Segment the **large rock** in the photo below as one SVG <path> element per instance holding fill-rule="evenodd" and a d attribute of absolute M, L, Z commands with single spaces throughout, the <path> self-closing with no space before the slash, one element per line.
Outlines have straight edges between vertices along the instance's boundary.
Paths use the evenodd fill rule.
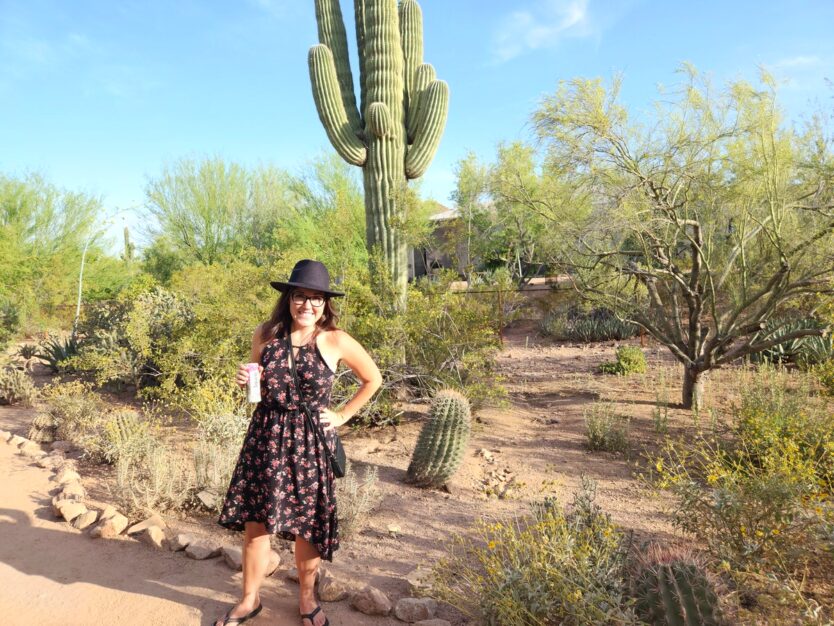
<path fill-rule="evenodd" d="M 113 505 L 107 504 L 101 512 L 98 519 L 102 521 L 111 518 L 118 513 L 117 509 Z"/>
<path fill-rule="evenodd" d="M 167 526 L 163 519 L 158 514 L 154 514 L 146 519 L 129 527 L 126 534 L 131 535 L 136 534 L 145 530 L 151 526 L 157 526 L 161 528 L 166 528 Z"/>
<path fill-rule="evenodd" d="M 74 499 L 63 498 L 59 495 L 52 498 L 52 508 L 54 515 L 58 518 L 62 518 L 61 512 L 61 508 L 64 504 L 68 504 L 78 502 L 78 500 Z"/>
<path fill-rule="evenodd" d="M 402 598 L 397 602 L 394 612 L 396 617 L 400 620 L 405 622 L 412 623 L 434 618 L 437 608 L 437 602 L 431 598 Z"/>
<path fill-rule="evenodd" d="M 197 497 L 206 509 L 213 510 L 217 507 L 219 496 L 211 491 L 203 490 L 198 493 Z"/>
<path fill-rule="evenodd" d="M 68 441 L 63 440 L 53 441 L 50 446 L 52 450 L 58 450 L 63 452 L 67 452 L 73 448 L 72 443 Z"/>
<path fill-rule="evenodd" d="M 318 595 L 321 600 L 327 602 L 337 602 L 345 599 L 351 594 L 351 588 L 344 582 L 335 578 L 329 570 L 323 570 L 320 577 L 318 585 Z"/>
<path fill-rule="evenodd" d="M 51 470 L 55 470 L 59 469 L 62 465 L 64 461 L 62 459 L 56 458 L 51 455 L 46 455 L 41 457 L 36 460 L 36 465 L 42 468 Z"/>
<path fill-rule="evenodd" d="M 226 564 L 232 569 L 238 571 L 242 570 L 243 562 L 243 555 L 242 548 L 235 546 L 224 546 L 222 549 L 222 555 Z"/>
<path fill-rule="evenodd" d="M 118 512 L 113 515 L 99 522 L 90 532 L 91 538 L 113 538 L 119 535 L 124 531 L 128 524 L 128 518 Z"/>
<path fill-rule="evenodd" d="M 18 453 L 24 456 L 31 458 L 37 458 L 46 456 L 46 454 L 40 446 L 39 444 L 29 441 L 27 441 L 18 448 Z"/>
<path fill-rule="evenodd" d="M 63 467 L 59 470 L 52 479 L 59 484 L 62 485 L 74 482 L 80 482 L 81 477 L 73 467 Z"/>
<path fill-rule="evenodd" d="M 187 533 L 177 533 L 169 542 L 169 549 L 172 551 L 180 551 L 185 549 L 189 545 L 193 543 L 197 540 L 193 534 Z"/>
<path fill-rule="evenodd" d="M 161 527 L 155 525 L 151 525 L 138 535 L 140 541 L 158 550 L 167 550 L 168 546 L 167 539 L 164 532 Z"/>
<path fill-rule="evenodd" d="M 75 481 L 63 485 L 60 495 L 65 498 L 83 499 L 86 495 L 86 492 L 80 482 Z"/>
<path fill-rule="evenodd" d="M 22 444 L 30 440 L 25 438 L 18 435 L 14 435 L 9 439 L 9 443 L 17 448 Z"/>
<path fill-rule="evenodd" d="M 87 511 L 75 518 L 72 522 L 72 526 L 79 530 L 83 530 L 95 523 L 99 514 L 93 510 L 87 510 Z"/>
<path fill-rule="evenodd" d="M 0 441 L 7 442 L 11 439 L 12 435 L 9 431 L 1 430 L 0 431 Z"/>
<path fill-rule="evenodd" d="M 392 607 L 390 601 L 384 593 L 378 589 L 371 586 L 367 586 L 354 594 L 351 600 L 351 606 L 357 610 L 367 615 L 388 615 Z"/>
<path fill-rule="evenodd" d="M 72 522 L 77 517 L 87 512 L 87 508 L 83 503 L 74 501 L 65 501 L 58 506 L 61 516 L 68 522 Z"/>
<path fill-rule="evenodd" d="M 210 544 L 204 539 L 200 539 L 188 545 L 185 549 L 186 556 L 196 560 L 203 560 L 218 557 L 221 553 L 222 547 L 214 544 Z"/>

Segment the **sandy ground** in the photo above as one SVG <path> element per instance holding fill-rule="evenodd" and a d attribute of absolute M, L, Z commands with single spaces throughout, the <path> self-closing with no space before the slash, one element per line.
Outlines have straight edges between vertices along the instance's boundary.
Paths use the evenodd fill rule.
<path fill-rule="evenodd" d="M 584 346 L 553 343 L 539 338 L 531 327 L 520 325 L 506 333 L 506 343 L 498 362 L 510 396 L 505 406 L 485 409 L 478 416 L 469 453 L 447 492 L 417 489 L 402 482 L 427 406 L 418 407 L 403 425 L 362 435 L 346 433 L 345 446 L 356 470 L 371 464 L 378 470 L 381 501 L 359 533 L 343 543 L 330 570 L 337 576 L 380 587 L 394 601 L 410 594 L 404 575 L 418 565 L 432 566 L 443 553 L 443 544 L 454 532 L 465 532 L 480 515 L 497 518 L 528 511 L 530 502 L 551 494 L 567 504 L 584 474 L 598 481 L 598 502 L 621 525 L 643 537 L 678 540 L 661 503 L 634 477 L 641 448 L 657 439 L 651 427 L 657 381 L 651 378 L 670 363 L 661 350 L 647 345 L 646 352 L 655 372 L 637 381 L 593 374 L 598 363 L 614 358 L 615 343 Z M 0 469 L 7 477 L 0 485 L 0 606 L 4 611 L 3 624 L 207 624 L 223 612 L 239 591 L 241 574 L 233 574 L 219 559 L 198 563 L 178 554 L 156 552 L 132 539 L 95 540 L 52 518 L 49 473 L 14 455 L 12 447 L 0 444 Z M 585 446 L 583 411 L 596 399 L 613 399 L 632 419 L 632 450 L 628 455 L 589 452 Z M 263 590 L 264 613 L 254 623 L 297 624 L 296 586 L 281 574 L 293 558 L 285 546 L 277 545 L 285 562 Z M 392 618 L 364 617 L 342 602 L 324 605 L 333 626 L 360 624 L 387 626 L 403 623 Z M 236 545 L 240 537 L 215 525 L 213 515 L 168 520 L 172 529 L 197 531 Z M 107 468 L 80 466 L 84 484 L 94 501 L 113 502 Z M 0 427 L 25 436 L 34 413 L 32 409 L 0 407 Z M 443 607 L 438 615 L 458 626 L 468 621 L 450 607 Z M 501 498 L 487 493 L 495 473 L 504 475 Z M 670 431 L 675 432 L 688 416 L 671 411 Z M 398 533 L 390 533 L 391 524 L 399 527 Z"/>

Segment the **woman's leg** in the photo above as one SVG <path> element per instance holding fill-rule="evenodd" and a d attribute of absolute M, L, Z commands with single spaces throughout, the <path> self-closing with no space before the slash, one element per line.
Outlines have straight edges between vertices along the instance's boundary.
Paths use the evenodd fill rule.
<path fill-rule="evenodd" d="M 259 591 L 265 576 L 268 565 L 270 546 L 270 537 L 263 523 L 255 522 L 246 522 L 245 527 L 243 549 L 243 586 L 241 600 L 230 613 L 230 617 L 241 617 L 253 611 L 260 604 Z M 215 624 L 223 623 L 221 618 Z"/>
<path fill-rule="evenodd" d="M 311 544 L 300 536 L 296 536 L 295 545 L 295 556 L 297 569 L 299 577 L 299 607 L 302 614 L 309 614 L 318 606 L 314 590 L 315 581 L 321 559 L 318 550 Z M 313 619 L 313 626 L 322 626 L 325 622 L 326 618 L 323 612 L 319 611 Z M 304 621 L 304 626 L 310 626 L 309 621 Z"/>

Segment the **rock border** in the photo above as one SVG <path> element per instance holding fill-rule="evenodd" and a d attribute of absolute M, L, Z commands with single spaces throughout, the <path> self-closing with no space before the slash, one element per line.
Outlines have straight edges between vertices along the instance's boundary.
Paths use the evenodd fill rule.
<path fill-rule="evenodd" d="M 50 452 L 46 452 L 41 444 L 4 430 L 0 430 L 0 440 L 15 447 L 18 453 L 40 467 L 51 471 L 50 481 L 56 484 L 55 494 L 52 499 L 52 509 L 56 519 L 62 519 L 69 525 L 93 538 L 131 537 L 155 550 L 181 552 L 187 557 L 196 560 L 207 560 L 221 557 L 229 569 L 239 572 L 242 568 L 242 548 L 220 544 L 207 537 L 184 533 L 172 534 L 165 531 L 167 525 L 162 517 L 156 513 L 129 526 L 129 518 L 109 503 L 101 509 L 89 508 L 76 461 L 65 456 L 73 447 L 69 442 L 57 441 L 50 444 Z M 352 608 L 366 615 L 395 616 L 398 620 L 418 626 L 451 626 L 449 622 L 435 617 L 438 601 L 427 597 L 402 597 L 394 604 L 381 590 L 369 585 L 359 588 L 338 580 L 322 563 L 317 581 L 320 598 L 323 602 L 335 602 L 347 600 Z M 275 550 L 271 550 L 267 576 L 272 576 L 281 568 L 281 557 Z M 425 571 L 421 566 L 404 577 L 409 582 L 412 590 L 421 590 L 421 585 L 417 581 Z M 297 583 L 299 578 L 294 567 L 285 571 L 286 578 Z"/>

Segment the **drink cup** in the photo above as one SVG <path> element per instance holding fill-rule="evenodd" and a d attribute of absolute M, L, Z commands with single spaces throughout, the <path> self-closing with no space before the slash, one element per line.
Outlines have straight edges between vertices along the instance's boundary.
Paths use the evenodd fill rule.
<path fill-rule="evenodd" d="M 246 367 L 248 374 L 247 391 L 248 389 L 248 401 L 251 403 L 257 403 L 261 401 L 260 375 L 259 364 L 257 363 L 247 363 Z"/>

